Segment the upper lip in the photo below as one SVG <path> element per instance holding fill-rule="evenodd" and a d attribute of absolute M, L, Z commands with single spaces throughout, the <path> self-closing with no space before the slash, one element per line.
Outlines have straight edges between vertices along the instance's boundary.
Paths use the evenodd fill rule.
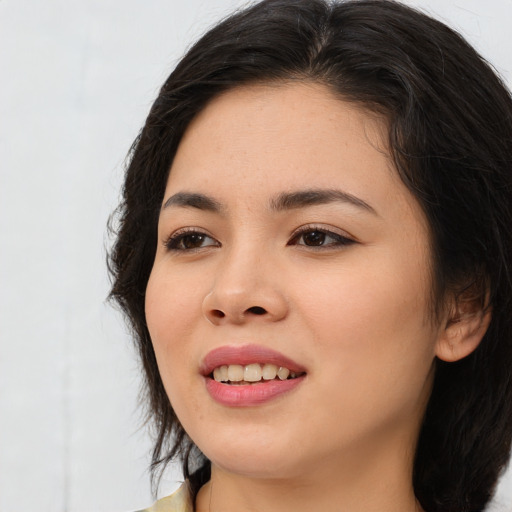
<path fill-rule="evenodd" d="M 243 366 L 254 363 L 268 363 L 287 368 L 291 371 L 298 373 L 305 372 L 305 368 L 288 357 L 272 349 L 254 344 L 237 346 L 233 345 L 224 346 L 211 350 L 204 358 L 200 366 L 200 373 L 204 376 L 210 375 L 214 369 L 223 365 L 228 365 L 237 364 Z"/>

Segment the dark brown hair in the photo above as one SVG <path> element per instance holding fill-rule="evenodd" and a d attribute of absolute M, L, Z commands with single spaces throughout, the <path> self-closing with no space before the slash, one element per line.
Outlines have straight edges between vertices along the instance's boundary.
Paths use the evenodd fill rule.
<path fill-rule="evenodd" d="M 438 304 L 448 292 L 462 296 L 469 290 L 474 298 L 492 309 L 492 322 L 478 350 L 456 364 L 436 361 L 435 380 L 418 443 L 413 475 L 415 494 L 426 512 L 474 512 L 482 510 L 492 495 L 498 477 L 508 461 L 512 432 L 512 102 L 510 94 L 492 69 L 462 37 L 442 23 L 397 2 L 381 0 L 330 2 L 319 0 L 266 0 L 232 15 L 210 30 L 190 49 L 163 85 L 141 132 L 131 148 L 121 203 L 117 212 L 118 230 L 108 263 L 113 279 L 111 296 L 120 305 L 131 323 L 144 368 L 148 408 L 156 433 L 153 461 L 153 470 L 177 457 L 182 460 L 185 475 L 191 479 L 193 493 L 209 478 L 209 463 L 187 436 L 176 417 L 163 388 L 144 314 L 145 291 L 157 247 L 157 223 L 169 170 L 182 135 L 192 119 L 212 98 L 227 90 L 247 83 L 298 80 L 324 83 L 340 97 L 386 116 L 389 128 L 389 146 L 398 174 L 424 210 L 431 229 L 434 275 L 433 295 Z"/>

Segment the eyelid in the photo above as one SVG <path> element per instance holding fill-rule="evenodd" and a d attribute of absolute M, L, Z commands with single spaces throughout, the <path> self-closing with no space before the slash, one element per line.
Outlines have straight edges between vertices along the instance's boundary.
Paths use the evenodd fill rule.
<path fill-rule="evenodd" d="M 288 245 L 299 245 L 318 250 L 359 243 L 355 237 L 343 230 L 334 227 L 316 223 L 311 223 L 299 227 L 293 231 L 289 238 Z M 173 231 L 170 235 L 163 239 L 162 244 L 167 251 L 184 252 L 191 252 L 211 247 L 221 247 L 222 245 L 218 240 L 205 229 L 193 226 L 188 226 Z M 308 246 L 305 244 L 299 244 L 295 242 L 305 234 L 313 231 L 317 231 L 337 240 L 337 243 L 332 243 L 322 246 Z M 203 246 L 188 248 L 178 248 L 177 246 L 185 236 L 188 235 L 200 235 L 208 238 L 215 242 Z"/>
<path fill-rule="evenodd" d="M 186 227 L 177 229 L 171 233 L 163 239 L 162 243 L 164 247 L 167 251 L 186 252 L 191 252 L 209 247 L 220 247 L 221 245 L 219 241 L 212 235 L 206 229 L 192 226 L 188 226 Z M 183 237 L 190 234 L 191 235 L 195 234 L 198 235 L 202 235 L 213 240 L 216 244 L 210 244 L 206 246 L 202 247 L 193 248 L 187 249 L 180 249 L 172 246 L 173 243 L 179 243 Z"/>
<path fill-rule="evenodd" d="M 301 226 L 293 231 L 290 237 L 290 241 L 294 240 L 306 233 L 313 231 L 317 231 L 334 237 L 340 239 L 340 245 L 347 245 L 351 244 L 360 243 L 356 237 L 345 231 L 335 227 L 331 226 L 327 226 L 323 224 L 312 223 Z M 329 247 L 329 245 L 325 246 L 318 246 L 319 250 L 323 247 L 325 249 Z M 313 248 L 315 246 L 310 246 Z"/>

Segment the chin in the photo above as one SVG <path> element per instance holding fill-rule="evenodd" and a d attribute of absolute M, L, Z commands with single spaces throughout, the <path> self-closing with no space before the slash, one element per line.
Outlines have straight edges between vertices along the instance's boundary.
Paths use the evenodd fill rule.
<path fill-rule="evenodd" d="M 214 431 L 210 433 L 216 439 L 198 439 L 197 445 L 205 455 L 213 464 L 224 471 L 252 478 L 287 478 L 295 475 L 297 467 L 303 466 L 292 456 L 298 454 L 298 450 L 290 445 L 289 439 L 274 435 L 270 432 L 266 435 L 261 432 L 261 427 L 254 432 L 249 432 L 245 429 L 236 427 L 232 429 L 227 429 L 220 435 Z"/>

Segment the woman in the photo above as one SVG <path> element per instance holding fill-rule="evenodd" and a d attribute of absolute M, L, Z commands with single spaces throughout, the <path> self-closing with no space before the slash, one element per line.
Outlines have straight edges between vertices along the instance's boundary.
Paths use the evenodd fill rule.
<path fill-rule="evenodd" d="M 152 458 L 154 471 L 176 457 L 182 460 L 186 483 L 175 496 L 160 501 L 153 510 L 218 511 L 413 511 L 473 512 L 483 510 L 509 457 L 511 433 L 512 297 L 512 105 L 511 96 L 490 68 L 462 38 L 441 23 L 396 2 L 372 0 L 329 3 L 319 0 L 266 0 L 236 14 L 214 27 L 189 51 L 165 83 L 131 152 L 120 211 L 119 229 L 110 262 L 114 281 L 112 293 L 131 321 L 145 371 L 149 412 L 158 432 Z"/>

